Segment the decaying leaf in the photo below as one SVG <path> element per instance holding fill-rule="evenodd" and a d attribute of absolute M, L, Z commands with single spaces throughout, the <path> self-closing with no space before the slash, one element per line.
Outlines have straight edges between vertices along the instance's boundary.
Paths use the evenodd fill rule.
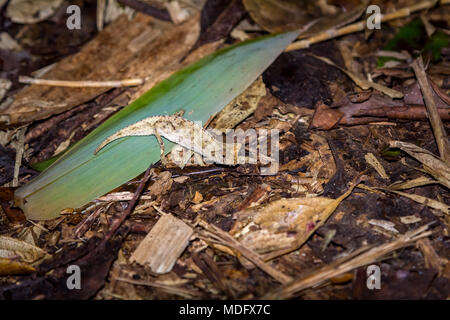
<path fill-rule="evenodd" d="M 384 168 L 378 160 L 373 154 L 374 153 L 367 153 L 365 156 L 365 158 L 366 162 L 372 166 L 378 173 L 383 179 L 389 179 L 389 177 L 386 173 L 385 169 Z"/>
<path fill-rule="evenodd" d="M 142 87 L 144 92 L 183 66 L 179 61 L 188 51 L 197 38 L 200 29 L 197 16 L 179 25 L 175 25 L 138 13 L 130 22 L 126 16 L 122 15 L 109 25 L 91 41 L 82 47 L 80 51 L 61 60 L 41 77 L 45 79 L 76 81 L 102 81 L 114 79 L 143 78 L 151 75 Z M 106 87 L 94 88 L 78 88 L 54 87 L 49 90 L 44 90 L 38 85 L 30 85 L 19 92 L 10 106 L 0 112 L 0 122 L 6 122 L 10 124 L 24 123 L 45 118 L 63 112 L 88 101 L 110 89 Z M 139 89 L 140 94 L 133 96 L 133 100 L 143 94 Z M 153 59 L 156 54 L 159 58 Z"/>
<path fill-rule="evenodd" d="M 259 26 L 270 32 L 279 32 L 299 29 L 314 20 L 320 18 L 307 33 L 308 35 L 317 33 L 325 30 L 334 29 L 347 24 L 357 19 L 362 13 L 365 8 L 363 4 L 352 9 L 342 13 L 338 13 L 336 7 L 324 4 L 317 1 L 303 0 L 243 0 L 244 5 L 252 18 Z M 301 37 L 307 36 L 306 34 Z"/>
<path fill-rule="evenodd" d="M 407 181 L 403 182 L 395 182 L 388 187 L 389 189 L 394 190 L 403 190 L 426 185 L 435 184 L 439 182 L 435 180 L 428 178 L 424 176 L 421 176 L 421 177 Z"/>
<path fill-rule="evenodd" d="M 234 218 L 236 222 L 230 233 L 246 246 L 255 251 L 262 254 L 285 249 L 290 248 L 295 245 L 298 238 L 308 233 L 315 228 L 317 222 L 325 219 L 326 212 L 323 210 L 335 200 L 323 197 L 314 197 L 312 198 L 299 198 L 281 199 L 265 205 L 254 207 L 235 213 Z"/>
<path fill-rule="evenodd" d="M 351 185 L 346 192 L 336 199 L 331 199 L 323 197 L 297 198 L 280 199 L 266 205 L 254 207 L 236 213 L 234 217 L 238 220 L 230 233 L 236 237 L 248 247 L 258 252 L 264 252 L 264 256 L 265 260 L 269 260 L 279 256 L 296 250 L 302 246 L 315 231 L 323 225 L 343 200 L 348 197 L 361 180 L 361 175 L 359 175 L 353 180 Z"/>
<path fill-rule="evenodd" d="M 26 0 L 11 0 L 8 6 L 6 11 L 7 15 L 12 21 L 16 23 L 27 24 L 31 24 L 39 22 L 45 20 L 50 17 L 63 2 L 63 0 L 32 0 L 34 1 Z"/>
<path fill-rule="evenodd" d="M 404 151 L 417 160 L 422 163 L 424 170 L 430 174 L 443 185 L 450 189 L 450 167 L 444 162 L 428 151 L 413 144 L 399 141 L 391 141 L 390 144 L 391 147 L 398 148 Z"/>
<path fill-rule="evenodd" d="M 449 206 L 444 203 L 437 200 L 418 195 L 414 194 L 410 194 L 405 192 L 398 191 L 396 190 L 382 189 L 408 198 L 414 201 L 425 205 L 429 207 L 434 209 L 439 210 L 446 214 L 450 214 L 450 206 Z"/>
<path fill-rule="evenodd" d="M 15 275 L 32 273 L 36 269 L 31 266 L 25 263 L 9 259 L 1 258 L 0 259 L 0 276 Z"/>
<path fill-rule="evenodd" d="M 21 258 L 25 262 L 31 263 L 36 261 L 44 257 L 47 253 L 42 249 L 26 242 L 9 237 L 5 236 L 0 236 L 0 254 L 1 254 L 0 258 L 6 258 L 17 257 Z"/>

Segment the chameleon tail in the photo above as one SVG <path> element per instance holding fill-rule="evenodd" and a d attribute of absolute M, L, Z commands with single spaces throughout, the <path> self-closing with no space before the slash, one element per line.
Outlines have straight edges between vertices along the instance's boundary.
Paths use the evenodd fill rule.
<path fill-rule="evenodd" d="M 94 156 L 95 155 L 108 144 L 118 139 L 123 138 L 129 136 L 139 136 L 150 135 L 154 134 L 154 129 L 148 126 L 144 126 L 142 123 L 138 122 L 128 126 L 118 131 L 104 140 L 96 149 L 94 152 Z"/>

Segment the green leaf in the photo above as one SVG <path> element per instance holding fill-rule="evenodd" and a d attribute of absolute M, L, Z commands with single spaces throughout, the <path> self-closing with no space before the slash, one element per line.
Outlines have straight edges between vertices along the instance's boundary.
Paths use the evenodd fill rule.
<path fill-rule="evenodd" d="M 155 137 L 128 137 L 114 141 L 94 156 L 93 152 L 103 140 L 122 128 L 145 118 L 156 115 L 170 115 L 182 109 L 185 110 L 185 118 L 204 122 L 212 115 L 219 111 L 250 85 L 297 36 L 299 32 L 290 32 L 280 34 L 265 36 L 235 45 L 208 56 L 185 68 L 154 87 L 131 104 L 114 115 L 95 130 L 76 144 L 46 170 L 28 184 L 15 191 L 15 203 L 21 207 L 29 219 L 43 220 L 57 217 L 62 209 L 80 207 L 139 175 L 152 163 L 158 161 L 160 156 L 159 146 Z"/>

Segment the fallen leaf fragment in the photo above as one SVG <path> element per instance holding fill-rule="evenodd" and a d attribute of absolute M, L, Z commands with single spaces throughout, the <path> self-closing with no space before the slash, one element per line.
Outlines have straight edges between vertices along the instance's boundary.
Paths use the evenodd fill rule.
<path fill-rule="evenodd" d="M 196 204 L 198 204 L 202 202 L 203 198 L 202 194 L 198 191 L 196 191 L 194 196 L 192 200 L 191 201 Z"/>
<path fill-rule="evenodd" d="M 382 178 L 388 180 L 389 178 L 389 177 L 386 173 L 385 169 L 384 168 L 378 160 L 373 154 L 374 153 L 367 153 L 365 156 L 365 158 L 366 162 L 372 166 Z"/>
<path fill-rule="evenodd" d="M 423 176 L 407 181 L 403 182 L 395 182 L 388 187 L 389 189 L 394 190 L 403 190 L 426 185 L 435 184 L 439 182 L 435 180 Z"/>
<path fill-rule="evenodd" d="M 421 221 L 422 221 L 422 219 L 414 215 L 408 215 L 410 216 L 406 216 L 400 217 L 400 221 L 404 224 L 410 224 L 417 223 Z"/>
<path fill-rule="evenodd" d="M 443 185 L 450 189 L 450 167 L 444 162 L 428 151 L 413 144 L 399 141 L 391 141 L 390 144 L 391 147 L 398 148 L 404 151 L 417 160 L 423 164 L 424 170 L 430 174 Z"/>
<path fill-rule="evenodd" d="M 425 205 L 429 207 L 434 209 L 439 210 L 446 214 L 450 214 L 450 206 L 449 206 L 444 203 L 437 200 L 414 194 L 411 194 L 399 191 L 386 189 L 382 189 L 408 198 L 414 201 Z"/>
<path fill-rule="evenodd" d="M 209 127 L 223 131 L 234 128 L 234 127 L 245 119 L 255 111 L 261 98 L 266 95 L 266 87 L 261 76 L 256 80 L 254 81 L 250 87 L 246 89 L 243 93 L 231 101 L 225 108 L 221 110 L 210 124 Z"/>
<path fill-rule="evenodd" d="M 400 232 L 396 229 L 395 228 L 395 223 L 391 222 L 392 221 L 382 220 L 372 219 L 367 222 L 371 225 L 372 225 L 380 227 L 394 233 L 398 233 Z"/>
<path fill-rule="evenodd" d="M 14 275 L 27 274 L 31 273 L 35 271 L 35 268 L 27 264 L 22 262 L 4 258 L 0 258 L 0 276 Z"/>
<path fill-rule="evenodd" d="M 360 179 L 359 175 L 347 191 L 337 199 L 333 199 L 322 197 L 298 198 L 280 199 L 265 205 L 250 208 L 236 213 L 234 216 L 237 220 L 230 233 L 246 246 L 258 252 L 263 253 L 266 261 L 295 250 L 302 246 L 315 231 L 324 224 L 338 206 L 352 191 Z"/>
<path fill-rule="evenodd" d="M 166 214 L 162 216 L 133 253 L 130 259 L 131 262 L 135 262 L 141 265 L 148 265 L 152 271 L 158 274 L 162 274 L 170 272 L 178 259 L 188 245 L 190 238 L 194 232 L 192 228 L 182 221 L 169 214 Z"/>
<path fill-rule="evenodd" d="M 44 250 L 36 246 L 30 244 L 24 241 L 18 240 L 10 237 L 4 236 L 0 236 L 0 250 L 5 254 L 9 254 L 9 256 L 13 255 L 15 256 L 19 256 L 23 261 L 31 263 L 36 261 L 43 257 L 47 254 Z"/>

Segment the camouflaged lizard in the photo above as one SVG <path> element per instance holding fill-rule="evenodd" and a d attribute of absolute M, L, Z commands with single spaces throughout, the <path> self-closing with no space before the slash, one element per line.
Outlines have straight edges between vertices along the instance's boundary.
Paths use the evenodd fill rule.
<path fill-rule="evenodd" d="M 238 143 L 231 145 L 225 144 L 227 152 L 232 149 L 233 154 L 230 158 L 226 156 L 221 159 L 214 157 L 211 159 L 207 157 L 211 154 L 204 152 L 212 147 L 222 148 L 222 142 L 216 139 L 212 134 L 205 130 L 200 125 L 196 123 L 181 117 L 181 112 L 173 115 L 163 116 L 154 116 L 143 119 L 118 131 L 103 141 L 96 149 L 94 154 L 96 154 L 107 145 L 115 140 L 129 136 L 144 136 L 155 135 L 160 145 L 161 153 L 161 160 L 164 165 L 167 164 L 164 153 L 164 144 L 160 136 L 162 136 L 182 147 L 189 157 L 183 156 L 185 162 L 182 166 L 189 160 L 192 154 L 190 150 L 205 157 L 209 161 L 227 165 L 234 165 L 238 163 L 237 159 L 238 153 L 242 145 Z"/>

